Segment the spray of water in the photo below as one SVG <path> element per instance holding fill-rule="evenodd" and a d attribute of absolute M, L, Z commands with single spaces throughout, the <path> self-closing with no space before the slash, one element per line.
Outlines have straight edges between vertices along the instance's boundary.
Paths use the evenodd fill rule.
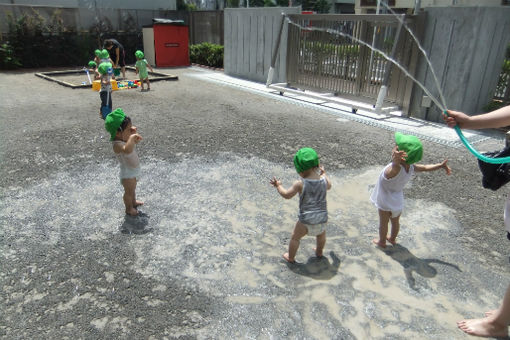
<path fill-rule="evenodd" d="M 396 13 L 387 5 L 385 1 L 380 2 L 385 6 L 387 10 L 389 10 L 391 14 L 393 14 L 409 33 L 417 45 L 417 46 L 425 58 L 426 60 L 434 80 L 437 89 L 442 103 L 444 108 L 447 107 L 445 99 L 442 90 L 435 72 L 427 53 L 423 47 L 414 33 L 409 27 L 401 16 Z"/>
<path fill-rule="evenodd" d="M 436 97 L 432 95 L 428 89 L 420 82 L 415 78 L 401 65 L 394 59 L 389 56 L 384 52 L 357 38 L 347 33 L 333 29 L 327 29 L 315 27 L 305 27 L 289 19 L 289 23 L 303 30 L 308 31 L 325 31 L 328 33 L 338 35 L 349 38 L 358 43 L 363 45 L 380 54 L 386 59 L 391 62 L 401 70 L 407 76 L 413 80 L 431 99 L 443 112 L 446 109 L 437 99 Z"/>
<path fill-rule="evenodd" d="M 287 17 L 289 23 L 297 27 L 302 30 L 309 31 L 325 31 L 328 33 L 337 35 L 349 38 L 358 43 L 363 45 L 380 54 L 386 59 L 391 62 L 401 70 L 419 86 L 442 112 L 446 115 L 448 115 L 444 98 L 436 75 L 429 59 L 425 51 L 414 34 L 402 20 L 401 22 L 411 35 L 424 55 L 424 56 L 427 61 L 441 98 L 442 103 L 434 96 L 430 92 L 424 85 L 415 78 L 401 65 L 395 60 L 382 51 L 359 39 L 351 35 L 338 30 L 313 27 L 305 27 L 294 22 Z M 463 134 L 459 126 L 457 124 L 454 128 L 462 143 L 475 157 L 484 162 L 492 164 L 497 164 L 510 163 L 510 157 L 492 158 L 482 154 L 475 149 L 468 141 Z M 402 19 L 392 11 L 392 12 L 400 21 Z"/>

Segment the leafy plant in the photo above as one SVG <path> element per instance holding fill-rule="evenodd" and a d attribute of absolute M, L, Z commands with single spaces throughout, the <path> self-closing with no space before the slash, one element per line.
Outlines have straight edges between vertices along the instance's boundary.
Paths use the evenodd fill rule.
<path fill-rule="evenodd" d="M 13 69 L 19 67 L 23 66 L 22 65 L 18 58 L 14 55 L 14 52 L 12 46 L 10 46 L 9 42 L 7 42 L 0 45 L 0 69 Z"/>
<path fill-rule="evenodd" d="M 205 42 L 200 44 L 190 45 L 190 59 L 192 63 L 194 63 L 214 67 L 223 67 L 224 46 Z"/>

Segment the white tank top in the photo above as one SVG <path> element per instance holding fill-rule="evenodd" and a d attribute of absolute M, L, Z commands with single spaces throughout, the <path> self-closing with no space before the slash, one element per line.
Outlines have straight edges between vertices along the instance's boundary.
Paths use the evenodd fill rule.
<path fill-rule="evenodd" d="M 132 152 L 128 154 L 126 153 L 121 152 L 116 154 L 120 164 L 123 166 L 133 169 L 139 167 L 139 159 L 135 147 Z M 123 141 L 113 141 L 114 144 L 119 144 L 124 145 L 127 144 Z"/>
<path fill-rule="evenodd" d="M 372 193 L 370 198 L 377 208 L 386 211 L 398 211 L 402 210 L 404 201 L 403 190 L 405 186 L 411 179 L 414 173 L 414 165 L 410 165 L 408 173 L 404 166 L 400 165 L 400 171 L 396 176 L 389 179 L 385 177 L 385 171 L 391 164 L 390 162 L 383 170 L 380 175 L 376 185 Z"/>

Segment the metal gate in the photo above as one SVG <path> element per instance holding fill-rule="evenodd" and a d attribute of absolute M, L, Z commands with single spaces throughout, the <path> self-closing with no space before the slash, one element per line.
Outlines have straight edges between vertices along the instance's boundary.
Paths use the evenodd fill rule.
<path fill-rule="evenodd" d="M 409 32 L 403 27 L 399 30 L 400 20 L 396 15 L 289 15 L 287 57 L 287 86 L 329 92 L 342 97 L 355 97 L 374 104 L 381 86 L 386 85 L 388 90 L 385 101 L 398 106 L 407 114 L 413 83 L 402 70 L 384 57 L 381 52 L 392 57 L 401 67 L 414 76 L 418 49 Z M 410 30 L 415 32 L 416 21 L 414 16 L 401 16 L 403 20 Z M 371 50 L 370 45 L 380 51 Z"/>

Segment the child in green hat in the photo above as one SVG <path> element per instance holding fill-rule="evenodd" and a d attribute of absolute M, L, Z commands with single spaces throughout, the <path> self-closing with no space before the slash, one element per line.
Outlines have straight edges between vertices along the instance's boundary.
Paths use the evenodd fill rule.
<path fill-rule="evenodd" d="M 105 119 L 108 114 L 112 111 L 112 89 L 111 80 L 112 68 L 112 64 L 107 62 L 103 62 L 98 66 L 97 70 L 100 76 L 101 87 L 99 92 L 101 101 L 101 105 L 99 113 L 101 118 Z"/>
<path fill-rule="evenodd" d="M 89 74 L 93 74 L 94 76 L 94 80 L 99 80 L 100 78 L 100 76 L 97 70 L 97 63 L 94 61 L 89 61 L 88 66 L 88 70 Z"/>
<path fill-rule="evenodd" d="M 325 171 L 323 166 L 319 165 L 319 159 L 315 150 L 311 148 L 302 148 L 294 155 L 294 163 L 296 170 L 302 179 L 296 180 L 291 187 L 287 189 L 283 188 L 281 182 L 274 177 L 270 180 L 270 184 L 274 186 L 282 197 L 289 199 L 299 193 L 299 209 L 298 220 L 295 225 L 289 244 L 288 252 L 282 256 L 288 263 L 295 263 L 295 256 L 299 247 L 300 239 L 306 235 L 316 236 L 316 245 L 315 252 L 318 257 L 322 257 L 324 247 L 326 240 L 326 225 L 328 218 L 326 196 L 327 190 L 331 189 L 331 183 Z"/>
<path fill-rule="evenodd" d="M 124 205 L 125 203 L 126 214 L 133 216 L 138 215 L 137 207 L 144 204 L 136 199 L 136 192 L 137 178 L 139 177 L 140 169 L 139 159 L 135 147 L 143 138 L 138 134 L 136 126 L 133 126 L 130 118 L 125 114 L 121 108 L 118 108 L 106 116 L 105 123 L 105 128 L 110 134 L 113 145 L 113 150 L 120 164 L 120 179 L 125 191 L 123 197 Z"/>
<path fill-rule="evenodd" d="M 151 66 L 144 57 L 144 53 L 142 51 L 138 50 L 135 52 L 135 56 L 137 60 L 135 66 L 137 75 L 138 73 L 140 77 L 141 88 L 141 92 L 145 92 L 144 86 L 144 82 L 148 83 L 147 84 L 147 91 L 150 91 L 150 83 L 149 81 L 147 67 L 149 68 L 152 73 L 154 71 L 153 70 Z"/>
<path fill-rule="evenodd" d="M 386 241 L 395 246 L 400 227 L 399 220 L 403 208 L 404 200 L 403 190 L 405 186 L 411 179 L 415 172 L 432 171 L 444 169 L 449 176 L 452 171 L 447 164 L 447 159 L 440 163 L 423 165 L 417 163 L 422 159 L 423 151 L 423 147 L 421 142 L 416 136 L 406 135 L 398 132 L 394 134 L 396 144 L 392 151 L 392 162 L 387 165 L 381 173 L 370 198 L 374 205 L 378 208 L 379 216 L 379 237 L 373 239 L 373 243 L 382 248 L 386 248 Z M 391 220 L 391 230 L 390 237 L 387 237 L 388 229 L 388 224 Z"/>
<path fill-rule="evenodd" d="M 94 52 L 94 54 L 95 56 L 93 61 L 98 65 L 101 63 L 101 50 L 97 49 Z"/>

